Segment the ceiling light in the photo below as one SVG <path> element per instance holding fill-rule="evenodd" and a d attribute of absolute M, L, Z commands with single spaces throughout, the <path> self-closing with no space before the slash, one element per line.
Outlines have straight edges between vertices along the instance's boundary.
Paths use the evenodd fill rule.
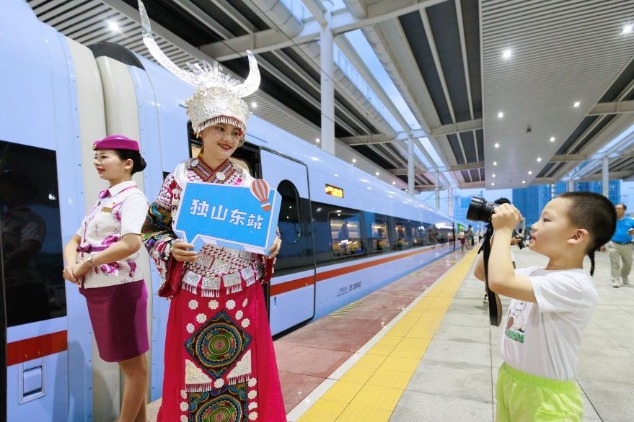
<path fill-rule="evenodd" d="M 316 138 L 315 142 L 318 143 L 320 143 L 320 138 Z"/>
<path fill-rule="evenodd" d="M 335 174 L 332 175 L 335 177 L 339 177 L 339 175 L 335 173 Z"/>
<path fill-rule="evenodd" d="M 497 176 L 494 174 L 492 174 L 492 177 L 494 178 Z"/>
<path fill-rule="evenodd" d="M 252 102 L 251 105 L 252 108 L 257 108 L 257 104 L 256 102 Z"/>
<path fill-rule="evenodd" d="M 381 174 L 377 171 L 376 173 L 375 171 L 375 175 L 378 176 Z"/>
<path fill-rule="evenodd" d="M 495 160 L 493 163 L 493 166 L 497 166 L 497 162 Z"/>
<path fill-rule="evenodd" d="M 528 173 L 530 175 L 532 175 L 532 171 L 529 170 Z"/>
<path fill-rule="evenodd" d="M 494 145 L 495 148 L 499 148 L 500 146 L 500 144 L 496 142 Z"/>
<path fill-rule="evenodd" d="M 541 157 L 537 157 L 537 162 L 541 162 L 542 160 L 542 158 Z"/>
<path fill-rule="evenodd" d="M 394 181 L 393 180 L 392 185 L 395 185 L 397 183 Z"/>
<path fill-rule="evenodd" d="M 504 114 L 501 110 L 499 113 L 498 111 L 497 117 L 501 119 L 502 118 L 504 117 Z"/>
<path fill-rule="evenodd" d="M 357 159 L 356 161 L 356 158 L 353 158 L 352 161 L 352 163 L 356 163 Z"/>
<path fill-rule="evenodd" d="M 556 138 L 554 137 L 550 137 L 550 142 L 555 142 Z"/>
<path fill-rule="evenodd" d="M 634 25 L 632 24 L 627 24 L 623 26 L 623 29 L 621 34 L 629 34 L 633 32 L 634 32 Z"/>
<path fill-rule="evenodd" d="M 575 101 L 577 102 L 574 102 L 573 107 L 577 108 L 579 107 L 581 103 L 579 101 Z"/>
<path fill-rule="evenodd" d="M 114 32 L 119 32 L 120 30 L 118 23 L 114 21 L 109 21 L 108 24 L 109 29 Z"/>
<path fill-rule="evenodd" d="M 492 181 L 491 186 L 495 186 L 495 183 L 493 182 Z"/>
<path fill-rule="evenodd" d="M 526 183 L 525 180 L 521 180 L 523 181 L 520 183 L 525 184 Z"/>
<path fill-rule="evenodd" d="M 511 58 L 512 56 L 512 50 L 510 49 L 505 49 L 504 51 L 503 49 L 502 55 L 503 59 L 507 60 Z"/>

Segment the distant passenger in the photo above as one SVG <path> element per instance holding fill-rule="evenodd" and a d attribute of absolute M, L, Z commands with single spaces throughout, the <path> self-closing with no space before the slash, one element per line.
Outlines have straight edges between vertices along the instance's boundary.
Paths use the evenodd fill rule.
<path fill-rule="evenodd" d="M 349 233 L 348 222 L 344 221 L 341 226 L 338 234 L 338 238 L 340 241 L 343 240 L 348 240 L 349 238 Z"/>
<path fill-rule="evenodd" d="M 467 249 L 471 250 L 470 249 L 474 246 L 474 233 L 473 229 L 471 225 L 468 225 L 468 226 L 467 230 L 465 234 L 466 238 Z"/>
<path fill-rule="evenodd" d="M 616 214 L 610 201 L 601 195 L 585 192 L 569 192 L 551 200 L 543 210 L 539 221 L 532 225 L 530 249 L 547 257 L 549 261 L 545 268 L 536 267 L 514 270 L 509 251 L 514 229 L 521 218 L 519 211 L 510 204 L 502 204 L 493 211 L 492 222 L 495 231 L 488 268 L 488 283 L 492 291 L 512 298 L 502 336 L 502 353 L 504 362 L 500 368 L 496 388 L 496 422 L 527 420 L 557 420 L 582 421 L 583 401 L 575 380 L 582 331 L 590 320 L 598 301 L 598 295 L 591 277 L 594 271 L 594 253 L 613 236 L 616 224 Z M 481 257 L 475 269 L 475 277 L 484 280 L 484 264 Z M 591 262 L 590 275 L 582 268 L 585 255 L 589 255 Z"/>
<path fill-rule="evenodd" d="M 625 204 L 619 204 L 615 206 L 617 217 L 617 221 L 616 230 L 611 240 L 606 246 L 609 255 L 611 266 L 611 274 L 612 286 L 617 289 L 620 285 L 620 281 L 625 286 L 629 286 L 629 276 L 632 266 L 632 253 L 634 249 L 634 245 L 632 242 L 632 236 L 634 236 L 634 219 L 624 215 L 627 208 Z"/>
<path fill-rule="evenodd" d="M 262 285 L 271 274 L 265 275 L 265 256 L 206 243 L 197 254 L 192 245 L 178 238 L 173 230 L 174 216 L 179 209 L 182 190 L 189 181 L 240 186 L 250 185 L 253 180 L 247 171 L 229 159 L 245 141 L 246 122 L 250 114 L 249 106 L 242 98 L 257 90 L 260 80 L 259 71 L 254 56 L 249 52 L 250 74 L 243 84 L 237 83 L 213 67 L 202 67 L 200 73 L 181 72 L 197 82 L 195 94 L 185 102 L 195 135 L 202 139 L 203 148 L 198 156 L 180 163 L 166 178 L 158 196 L 150 208 L 143 230 L 145 244 L 162 278 L 159 295 L 171 297 L 169 315 L 166 326 L 163 391 L 158 420 L 165 422 L 211 420 L 261 421 L 274 422 L 286 421 L 284 405 Z M 282 242 L 278 237 L 269 252 L 270 259 L 278 254 Z M 155 54 L 155 58 L 164 66 L 176 68 L 166 57 Z M 159 47 L 145 35 L 152 52 Z M 141 10 L 143 21 L 148 18 Z"/>
<path fill-rule="evenodd" d="M 108 181 L 110 186 L 101 192 L 96 204 L 85 216 L 77 232 L 64 248 L 64 278 L 77 285 L 86 299 L 100 357 L 106 362 L 117 362 L 125 377 L 125 384 L 119 421 L 147 421 L 146 408 L 148 366 L 145 353 L 149 350 L 147 323 L 147 303 L 148 295 L 143 275 L 139 269 L 137 261 L 141 244 L 141 230 L 148 207 L 148 200 L 131 178 L 133 174 L 147 167 L 136 141 L 120 135 L 113 135 L 96 142 L 93 147 L 95 154 L 94 164 L 101 179 Z"/>

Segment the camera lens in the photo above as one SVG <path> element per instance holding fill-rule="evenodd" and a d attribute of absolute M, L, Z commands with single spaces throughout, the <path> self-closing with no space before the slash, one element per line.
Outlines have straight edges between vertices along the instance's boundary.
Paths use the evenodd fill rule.
<path fill-rule="evenodd" d="M 471 199 L 469 207 L 467 213 L 467 219 L 472 221 L 489 222 L 494 208 L 497 204 L 488 203 L 484 198 L 473 196 Z"/>

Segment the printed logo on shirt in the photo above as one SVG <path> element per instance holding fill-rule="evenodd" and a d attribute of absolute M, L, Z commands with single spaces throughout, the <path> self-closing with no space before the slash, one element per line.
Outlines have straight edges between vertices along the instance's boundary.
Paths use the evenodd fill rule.
<path fill-rule="evenodd" d="M 506 327 L 505 334 L 509 339 L 522 343 L 524 342 L 525 330 L 525 323 L 524 312 L 527 307 L 527 303 L 522 301 L 513 301 L 513 305 L 509 309 Z"/>

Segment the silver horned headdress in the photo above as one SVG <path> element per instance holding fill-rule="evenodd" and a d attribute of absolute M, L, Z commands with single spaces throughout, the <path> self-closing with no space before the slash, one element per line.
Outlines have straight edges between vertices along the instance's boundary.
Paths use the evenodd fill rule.
<path fill-rule="evenodd" d="M 194 95 L 185 102 L 187 113 L 191 121 L 194 132 L 198 134 L 208 127 L 218 123 L 228 123 L 240 128 L 244 133 L 246 129 L 246 122 L 249 116 L 249 109 L 247 104 L 242 98 L 252 94 L 257 90 L 260 83 L 260 75 L 256 59 L 251 51 L 247 50 L 250 69 L 249 75 L 243 83 L 223 73 L 221 65 L 205 62 L 193 65 L 188 64 L 189 70 L 181 69 L 164 54 L 152 36 L 149 18 L 142 1 L 138 0 L 144 43 L 154 58 L 165 68 L 184 81 L 196 87 Z"/>

